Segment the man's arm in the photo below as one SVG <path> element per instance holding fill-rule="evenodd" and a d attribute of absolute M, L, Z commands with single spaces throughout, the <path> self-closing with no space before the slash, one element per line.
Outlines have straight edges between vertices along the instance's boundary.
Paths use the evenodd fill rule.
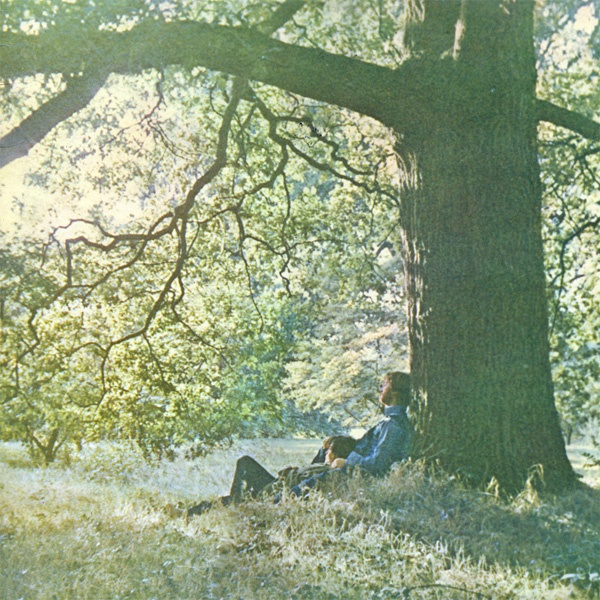
<path fill-rule="evenodd" d="M 356 466 L 372 474 L 377 475 L 385 473 L 393 463 L 408 458 L 411 434 L 408 428 L 404 428 L 393 419 L 381 424 L 374 433 L 373 442 L 363 455 L 353 451 L 346 460 L 346 466 Z"/>

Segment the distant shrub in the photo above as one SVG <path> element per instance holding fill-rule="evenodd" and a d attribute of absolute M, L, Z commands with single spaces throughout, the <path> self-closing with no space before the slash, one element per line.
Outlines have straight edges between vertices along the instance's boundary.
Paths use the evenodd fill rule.
<path fill-rule="evenodd" d="M 15 469 L 22 468 L 30 468 L 34 466 L 38 466 L 27 451 L 27 449 L 20 442 L 5 442 L 0 444 L 0 463 L 4 463 L 8 466 Z"/>
<path fill-rule="evenodd" d="M 70 460 L 72 470 L 88 480 L 103 483 L 133 483 L 141 479 L 149 467 L 149 461 L 135 445 L 124 443 L 99 443 L 86 446 L 83 450 Z"/>

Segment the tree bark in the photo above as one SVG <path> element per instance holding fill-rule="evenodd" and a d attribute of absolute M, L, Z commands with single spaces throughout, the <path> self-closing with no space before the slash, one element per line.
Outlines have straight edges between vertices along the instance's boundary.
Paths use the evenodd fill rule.
<path fill-rule="evenodd" d="M 401 138 L 397 147 L 402 171 L 401 216 L 409 306 L 409 335 L 421 450 L 450 470 L 460 472 L 478 484 L 495 478 L 502 488 L 510 492 L 521 490 L 532 468 L 539 466 L 546 486 L 553 489 L 567 488 L 576 480 L 568 460 L 554 403 L 550 368 L 541 223 L 541 190 L 537 154 L 534 50 L 532 42 L 532 2 L 503 2 L 463 2 L 456 37 L 445 60 L 422 53 L 422 72 L 440 86 L 428 106 L 434 117 Z"/>

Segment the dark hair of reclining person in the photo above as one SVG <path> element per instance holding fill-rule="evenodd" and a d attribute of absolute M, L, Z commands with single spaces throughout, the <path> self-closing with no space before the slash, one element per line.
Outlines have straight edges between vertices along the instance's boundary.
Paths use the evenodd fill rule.
<path fill-rule="evenodd" d="M 336 435 L 338 436 L 330 436 L 324 439 L 321 447 L 311 462 L 311 464 L 317 464 L 324 463 L 331 464 L 334 459 L 327 460 L 327 456 L 333 446 L 332 454 L 333 458 L 346 458 L 354 450 L 357 440 L 349 436 Z"/>

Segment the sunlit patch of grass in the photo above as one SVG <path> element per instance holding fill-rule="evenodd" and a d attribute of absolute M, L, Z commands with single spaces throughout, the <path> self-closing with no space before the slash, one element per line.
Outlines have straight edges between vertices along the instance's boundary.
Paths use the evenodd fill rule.
<path fill-rule="evenodd" d="M 123 447 L 96 448 L 73 460 L 70 467 L 35 468 L 18 460 L 13 447 L 8 462 L 0 444 L 0 597 L 8 599 L 199 598 L 255 599 L 472 598 L 592 598 L 598 592 L 600 557 L 600 490 L 583 490 L 557 498 L 541 498 L 530 492 L 509 502 L 464 488 L 446 475 L 429 476 L 420 465 L 403 465 L 383 480 L 355 477 L 341 488 L 312 493 L 306 500 L 286 498 L 279 504 L 258 500 L 227 508 L 217 508 L 189 521 L 164 509 L 177 501 L 185 504 L 226 492 L 237 456 L 247 452 L 272 469 L 308 462 L 319 442 L 263 442 L 248 442 L 202 460 L 149 463 L 139 462 L 134 450 Z"/>
<path fill-rule="evenodd" d="M 592 445 L 592 441 L 590 437 L 582 437 L 574 441 L 569 447 L 569 457 L 572 464 L 577 473 L 581 476 L 581 481 L 586 484 L 592 486 L 599 486 L 600 478 L 600 449 Z M 593 463 L 588 457 L 590 455 L 596 459 Z"/>

